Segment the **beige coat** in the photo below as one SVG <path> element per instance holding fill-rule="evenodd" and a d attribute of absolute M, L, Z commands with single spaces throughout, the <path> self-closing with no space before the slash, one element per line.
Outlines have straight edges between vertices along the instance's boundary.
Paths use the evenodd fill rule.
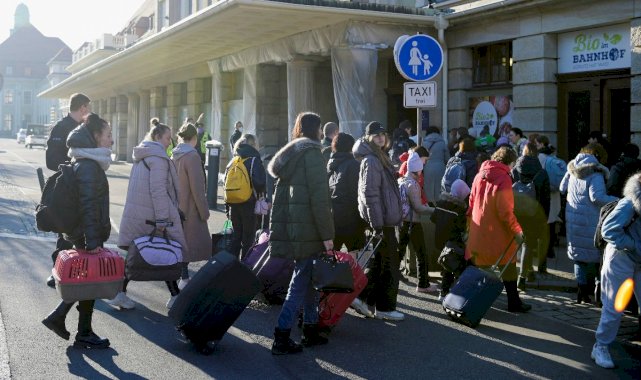
<path fill-rule="evenodd" d="M 179 206 L 185 215 L 184 230 L 185 236 L 189 249 L 183 251 L 184 262 L 190 262 L 206 260 L 211 257 L 211 237 L 208 227 L 207 221 L 210 215 L 205 192 L 205 180 L 200 157 L 197 151 L 190 144 L 180 143 L 173 151 L 172 157 L 178 173 L 178 184 Z"/>
<path fill-rule="evenodd" d="M 119 231 L 118 246 L 123 247 L 128 247 L 134 239 L 151 233 L 154 227 L 145 223 L 149 221 L 172 223 L 167 229 L 169 237 L 183 245 L 183 250 L 187 250 L 187 247 L 178 209 L 178 197 L 177 190 L 178 178 L 174 164 L 168 157 L 164 148 L 160 143 L 149 141 L 144 141 L 134 148 L 133 155 L 134 164 L 132 167 L 125 204 Z"/>

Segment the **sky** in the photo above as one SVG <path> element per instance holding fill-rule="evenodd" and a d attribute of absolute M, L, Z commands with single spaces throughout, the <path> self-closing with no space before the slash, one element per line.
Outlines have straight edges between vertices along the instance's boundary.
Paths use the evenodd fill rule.
<path fill-rule="evenodd" d="M 104 33 L 114 34 L 124 28 L 132 15 L 142 4 L 145 0 L 0 0 L 0 42 L 6 40 L 9 36 L 14 23 L 14 14 L 18 4 L 23 3 L 29 8 L 31 24 L 47 37 L 57 37 L 63 40 L 73 51 L 81 46 L 83 42 L 95 39 Z"/>

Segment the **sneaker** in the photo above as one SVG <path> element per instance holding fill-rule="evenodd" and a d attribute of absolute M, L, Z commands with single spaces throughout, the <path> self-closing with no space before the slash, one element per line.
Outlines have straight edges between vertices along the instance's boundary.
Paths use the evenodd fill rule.
<path fill-rule="evenodd" d="M 374 313 L 369 309 L 368 305 L 363 302 L 363 301 L 357 298 L 351 303 L 351 307 L 360 314 L 368 318 L 374 318 Z"/>
<path fill-rule="evenodd" d="M 127 310 L 135 308 L 135 302 L 128 297 L 125 292 L 119 292 L 116 297 L 110 300 L 105 300 L 106 303 L 115 308 L 122 310 Z"/>
<path fill-rule="evenodd" d="M 177 285 L 179 289 L 179 290 L 183 290 L 186 285 L 188 284 L 190 278 L 184 279 L 181 278 Z"/>
<path fill-rule="evenodd" d="M 171 296 L 169 300 L 167 301 L 166 305 L 167 309 L 171 309 L 175 301 L 178 296 L 176 294 L 175 296 Z"/>
<path fill-rule="evenodd" d="M 423 293 L 435 293 L 439 292 L 439 288 L 435 285 L 431 283 L 429 287 L 416 287 L 416 292 Z"/>
<path fill-rule="evenodd" d="M 377 319 L 389 320 L 396 321 L 400 321 L 404 320 L 404 314 L 394 310 L 394 311 L 383 312 L 383 311 L 376 310 L 375 317 Z"/>
<path fill-rule="evenodd" d="M 615 366 L 613 362 L 607 346 L 601 345 L 595 343 L 592 350 L 591 354 L 591 358 L 595 361 L 597 365 L 603 368 L 614 368 Z"/>

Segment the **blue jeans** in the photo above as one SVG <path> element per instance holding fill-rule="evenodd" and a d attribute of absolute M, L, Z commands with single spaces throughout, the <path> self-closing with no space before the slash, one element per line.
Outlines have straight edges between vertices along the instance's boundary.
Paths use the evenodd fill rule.
<path fill-rule="evenodd" d="M 289 286 L 288 292 L 280 313 L 278 320 L 278 329 L 291 329 L 298 314 L 301 304 L 303 305 L 304 316 L 303 320 L 305 324 L 318 324 L 319 293 L 314 289 L 312 283 L 312 273 L 313 261 L 317 256 L 306 259 L 296 261 L 294 271 Z"/>
<path fill-rule="evenodd" d="M 610 345 L 616 338 L 622 317 L 622 313 L 617 312 L 614 308 L 614 301 L 618 290 L 623 282 L 628 278 L 632 278 L 634 282 L 635 293 L 638 303 L 641 304 L 641 265 L 634 262 L 630 257 L 631 253 L 614 249 L 609 243 L 605 251 L 601 276 L 601 298 L 603 305 L 601 311 L 600 321 L 596 331 L 596 340 L 599 345 Z"/>
<path fill-rule="evenodd" d="M 574 261 L 574 269 L 575 277 L 577 281 L 578 285 L 588 285 L 591 287 L 593 287 L 597 278 L 599 277 L 599 263 L 591 263 L 579 261 Z"/>

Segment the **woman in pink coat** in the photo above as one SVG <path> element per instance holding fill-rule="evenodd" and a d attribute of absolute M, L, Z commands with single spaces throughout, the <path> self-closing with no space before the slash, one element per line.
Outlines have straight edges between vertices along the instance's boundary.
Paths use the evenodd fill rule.
<path fill-rule="evenodd" d="M 515 163 L 517 156 L 515 151 L 509 147 L 500 147 L 490 159 L 482 164 L 474 180 L 471 190 L 468 209 L 469 233 L 466 249 L 466 259 L 472 259 L 476 266 L 492 266 L 507 248 L 507 253 L 499 265 L 507 265 L 503 280 L 508 298 L 508 312 L 526 312 L 532 308 L 520 300 L 517 287 L 517 273 L 515 260 L 508 260 L 524 239 L 522 229 L 514 214 L 514 200 L 512 187 L 511 168 Z"/>
<path fill-rule="evenodd" d="M 138 146 L 134 147 L 132 156 L 134 161 L 132 168 L 119 232 L 118 245 L 121 249 L 127 250 L 133 240 L 151 233 L 154 228 L 159 232 L 166 231 L 169 237 L 181 244 L 183 251 L 188 249 L 185 239 L 178 204 L 178 178 L 174 164 L 167 155 L 166 151 L 171 142 L 171 130 L 167 125 L 159 123 L 158 118 L 153 118 L 151 131 Z M 135 307 L 135 303 L 126 295 L 128 280 L 126 278 L 122 291 L 114 299 L 105 301 L 112 306 L 121 309 L 131 309 Z M 166 306 L 170 308 L 179 293 L 177 281 L 166 281 L 171 296 Z M 156 227 L 149 225 L 147 221 L 153 221 Z"/>
<path fill-rule="evenodd" d="M 172 160 L 175 164 L 178 176 L 178 198 L 180 210 L 184 211 L 185 219 L 183 227 L 188 249 L 183 250 L 183 272 L 177 287 L 182 290 L 189 280 L 188 263 L 191 262 L 207 260 L 211 257 L 211 237 L 207 222 L 210 214 L 205 192 L 205 178 L 202 169 L 200 156 L 195 148 L 198 142 L 197 129 L 193 124 L 184 124 L 178 132 L 179 144 L 172 150 Z"/>

